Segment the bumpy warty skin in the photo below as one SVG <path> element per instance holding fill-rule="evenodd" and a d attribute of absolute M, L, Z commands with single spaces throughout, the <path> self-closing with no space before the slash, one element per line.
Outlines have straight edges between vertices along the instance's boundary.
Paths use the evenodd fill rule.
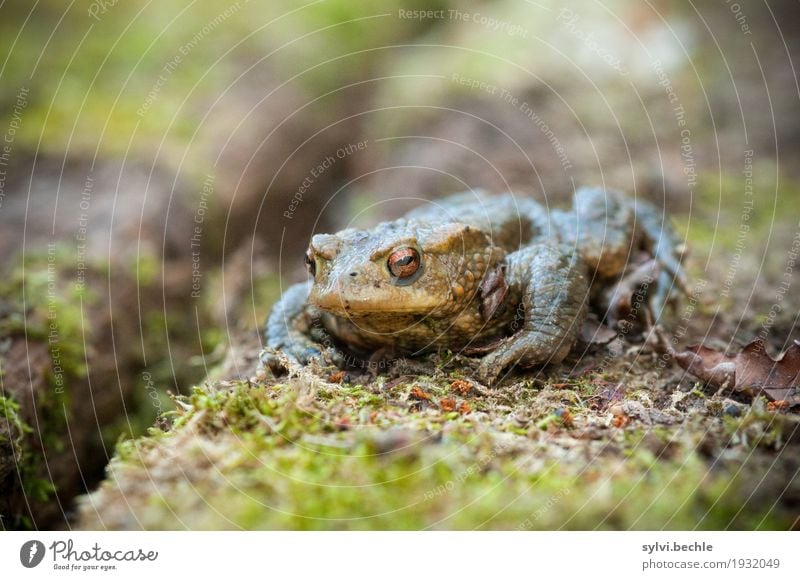
<path fill-rule="evenodd" d="M 574 345 L 589 308 L 590 289 L 615 283 L 626 267 L 628 258 L 641 250 L 649 251 L 662 267 L 652 307 L 659 310 L 670 297 L 673 277 L 682 276 L 675 234 L 653 205 L 602 189 L 586 188 L 577 191 L 571 211 L 548 210 L 533 200 L 510 194 L 495 196 L 471 192 L 432 202 L 393 222 L 384 222 L 369 230 L 349 229 L 333 234 L 314 235 L 306 257 L 311 280 L 291 287 L 273 309 L 267 323 L 264 362 L 274 368 L 281 366 L 278 350 L 295 363 L 305 363 L 315 357 L 325 357 L 342 366 L 381 352 L 413 356 L 443 348 L 458 350 L 492 344 L 480 365 L 480 378 L 490 384 L 512 365 L 528 366 L 560 362 Z"/>

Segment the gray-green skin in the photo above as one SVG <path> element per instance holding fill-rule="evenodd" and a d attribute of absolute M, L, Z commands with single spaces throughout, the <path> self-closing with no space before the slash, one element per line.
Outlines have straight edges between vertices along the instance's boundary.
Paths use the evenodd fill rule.
<path fill-rule="evenodd" d="M 458 351 L 491 344 L 479 367 L 480 380 L 491 385 L 504 370 L 516 364 L 525 367 L 560 362 L 572 349 L 589 309 L 591 293 L 617 283 L 631 257 L 645 249 L 658 265 L 656 280 L 650 285 L 649 306 L 656 319 L 674 292 L 675 282 L 683 279 L 677 239 L 667 220 L 653 205 L 596 187 L 577 190 L 571 211 L 549 210 L 531 199 L 506 194 L 494 197 L 472 191 L 432 202 L 395 221 L 382 223 L 370 230 L 347 229 L 334 235 L 314 235 L 308 253 L 313 279 L 290 287 L 273 309 L 266 327 L 267 348 L 262 358 L 273 370 L 281 367 L 279 350 L 292 362 L 304 364 L 318 356 L 344 367 L 374 355 L 402 354 L 412 356 L 444 348 Z M 391 274 L 386 261 L 395 250 L 413 247 L 420 257 L 420 267 L 415 275 L 401 281 Z"/>

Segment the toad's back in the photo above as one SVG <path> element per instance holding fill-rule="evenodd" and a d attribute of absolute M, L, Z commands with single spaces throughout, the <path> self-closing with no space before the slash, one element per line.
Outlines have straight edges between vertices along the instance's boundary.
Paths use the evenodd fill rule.
<path fill-rule="evenodd" d="M 571 210 L 550 209 L 531 199 L 509 194 L 490 196 L 480 191 L 457 194 L 413 210 L 407 214 L 406 218 L 432 222 L 456 222 L 470 224 L 489 234 L 493 243 L 510 252 L 540 242 L 563 243 L 574 248 L 591 271 L 604 280 L 622 273 L 633 250 L 643 241 L 641 227 L 637 228 L 637 219 L 653 222 L 640 225 L 654 230 L 660 227 L 662 235 L 658 239 L 670 235 L 671 229 L 664 230 L 663 217 L 653 206 L 644 202 L 639 202 L 620 194 L 596 188 L 583 188 L 576 192 Z"/>
<path fill-rule="evenodd" d="M 491 196 L 479 191 L 456 194 L 440 200 L 435 200 L 406 214 L 405 218 L 427 222 L 445 223 L 449 222 L 469 224 L 489 234 L 492 242 L 507 251 L 513 251 L 524 245 L 552 234 L 547 210 L 534 200 L 510 194 L 498 196 Z"/>

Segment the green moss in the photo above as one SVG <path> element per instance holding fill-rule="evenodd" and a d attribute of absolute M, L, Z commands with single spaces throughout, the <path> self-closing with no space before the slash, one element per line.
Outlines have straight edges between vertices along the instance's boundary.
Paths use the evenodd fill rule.
<path fill-rule="evenodd" d="M 732 444 L 739 444 L 751 449 L 762 447 L 766 449 L 780 450 L 792 439 L 797 440 L 797 436 L 800 432 L 800 421 L 795 416 L 767 411 L 767 400 L 763 397 L 758 397 L 748 411 L 741 416 L 737 417 L 726 416 L 723 422 L 725 435 Z"/>
<path fill-rule="evenodd" d="M 143 525 L 150 528 L 345 529 L 612 529 L 695 528 L 717 529 L 727 527 L 787 528 L 792 517 L 768 504 L 743 506 L 754 480 L 729 475 L 742 470 L 742 464 L 718 462 L 712 472 L 691 438 L 682 437 L 680 428 L 632 426 L 626 430 L 610 429 L 588 455 L 571 456 L 555 441 L 570 442 L 570 431 L 553 409 L 547 416 L 547 432 L 497 428 L 497 417 L 485 421 L 479 416 L 439 411 L 434 405 L 409 404 L 406 384 L 380 397 L 367 385 L 334 385 L 304 378 L 271 384 L 236 382 L 194 389 L 191 395 L 178 398 L 170 431 L 119 445 L 111 479 L 93 501 L 129 501 Z M 157 472 L 164 476 L 144 491 L 136 482 Z M 653 441 L 671 445 L 669 455 L 651 448 Z M 157 459 L 170 457 L 169 466 Z"/>
<path fill-rule="evenodd" d="M 33 453 L 30 448 L 31 442 L 26 437 L 34 431 L 20 416 L 20 407 L 16 402 L 5 396 L 0 396 L 0 416 L 5 424 L 0 424 L 0 448 L 10 447 L 11 456 L 3 459 L 16 459 L 14 484 L 21 482 L 23 492 L 30 502 L 44 502 L 55 492 L 55 488 L 49 480 L 42 475 L 43 471 L 38 461 L 38 454 Z M 6 524 L 16 528 L 22 527 L 31 528 L 29 518 L 23 518 L 18 514 L 10 514 L 11 518 Z"/>
<path fill-rule="evenodd" d="M 777 183 L 776 178 L 777 173 L 773 162 L 763 162 L 755 165 L 753 195 L 746 195 L 744 177 L 737 173 L 702 174 L 694 191 L 693 212 L 698 213 L 691 221 L 675 220 L 676 225 L 691 241 L 692 248 L 702 252 L 709 251 L 713 247 L 727 256 L 726 263 L 741 237 L 749 254 L 763 241 L 764 234 L 774 231 L 780 224 L 777 216 L 793 215 L 793 202 L 800 193 L 800 182 L 784 177 Z M 793 228 L 795 223 L 783 222 L 786 227 Z"/>
<path fill-rule="evenodd" d="M 70 255 L 66 249 L 55 246 L 46 253 L 26 254 L 24 266 L 18 264 L 0 286 L 0 296 L 8 300 L 13 313 L 0 328 L 7 336 L 23 331 L 29 340 L 39 340 L 48 344 L 54 368 L 59 367 L 60 371 L 50 376 L 59 403 L 67 404 L 68 389 L 63 383 L 74 377 L 86 377 L 84 345 L 90 339 L 91 329 L 84 315 L 85 310 L 96 300 L 96 296 L 75 280 L 69 269 Z"/>
<path fill-rule="evenodd" d="M 69 440 L 65 437 L 75 381 L 83 381 L 87 373 L 84 345 L 91 340 L 92 331 L 84 314 L 94 303 L 96 296 L 74 280 L 74 271 L 70 271 L 70 254 L 62 248 L 55 246 L 42 253 L 30 253 L 25 256 L 24 268 L 21 262 L 14 266 L 0 284 L 0 301 L 3 305 L 0 321 L 0 337 L 24 337 L 30 345 L 45 345 L 50 360 L 44 375 L 49 387 L 36 391 L 37 398 L 35 402 L 39 431 L 35 431 L 20 417 L 18 404 L 7 396 L 0 397 L 0 414 L 5 417 L 10 430 L 18 434 L 13 443 L 13 457 L 17 458 L 14 468 L 17 473 L 13 489 L 6 490 L 8 498 L 23 493 L 29 504 L 49 502 L 55 490 L 47 465 L 43 464 L 44 453 L 59 453 L 66 449 Z M 33 524 L 18 512 L 5 514 L 15 527 L 25 527 Z"/>
<path fill-rule="evenodd" d="M 20 456 L 22 451 L 20 444 L 21 439 L 24 434 L 32 432 L 32 429 L 19 417 L 19 404 L 5 396 L 0 396 L 0 416 L 4 419 L 5 425 L 5 429 L 0 432 L 0 444 L 7 443 L 14 447 L 14 456 Z M 0 378 L 2 375 L 2 366 L 0 366 Z"/>

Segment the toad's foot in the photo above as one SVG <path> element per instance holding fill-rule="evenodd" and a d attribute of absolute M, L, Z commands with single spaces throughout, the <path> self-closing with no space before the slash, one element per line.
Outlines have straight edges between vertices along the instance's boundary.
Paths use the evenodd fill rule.
<path fill-rule="evenodd" d="M 573 342 L 564 338 L 554 340 L 554 336 L 538 331 L 523 331 L 514 336 L 504 339 L 496 349 L 482 359 L 478 372 L 479 377 L 484 384 L 491 385 L 495 383 L 505 369 L 517 364 L 524 367 L 560 362 L 568 354 L 571 349 Z"/>
<path fill-rule="evenodd" d="M 274 307 L 267 324 L 267 346 L 260 356 L 263 366 L 277 375 L 282 374 L 296 366 L 302 366 L 316 360 L 322 363 L 331 363 L 341 368 L 344 364 L 344 355 L 324 340 L 324 331 L 320 328 L 314 327 L 312 323 L 313 313 L 307 303 L 307 298 L 310 286 L 307 282 L 291 286 Z"/>
<path fill-rule="evenodd" d="M 646 303 L 648 291 L 655 292 L 658 286 L 660 274 L 660 266 L 656 260 L 650 259 L 625 273 L 616 284 L 605 289 L 601 293 L 599 299 L 599 305 L 605 312 L 605 323 L 612 328 L 633 323 L 645 317 L 645 310 L 650 307 Z"/>
<path fill-rule="evenodd" d="M 309 341 L 303 344 L 285 345 L 278 349 L 270 347 L 265 348 L 261 353 L 260 360 L 265 369 L 269 369 L 276 377 L 314 362 L 325 365 L 332 365 L 342 369 L 346 367 L 346 359 L 342 352 L 334 348 L 325 348 L 315 343 Z"/>

